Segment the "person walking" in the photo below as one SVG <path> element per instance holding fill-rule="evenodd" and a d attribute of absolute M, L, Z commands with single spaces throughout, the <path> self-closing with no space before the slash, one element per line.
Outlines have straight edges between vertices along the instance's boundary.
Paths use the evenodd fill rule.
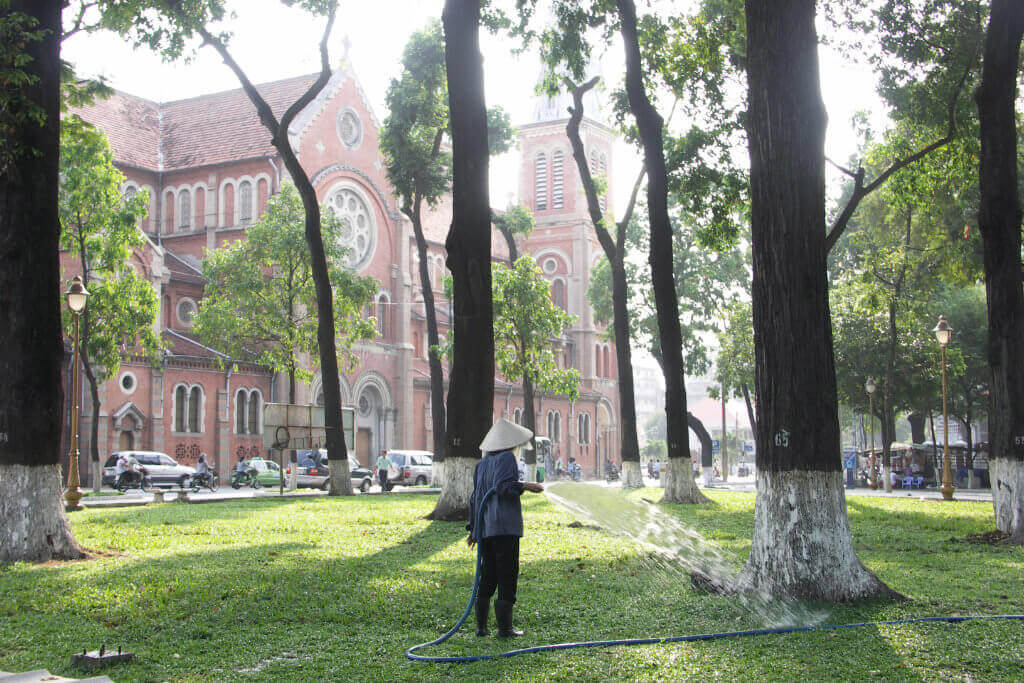
<path fill-rule="evenodd" d="M 381 491 L 384 492 L 389 490 L 388 481 L 388 471 L 391 464 L 390 460 L 387 456 L 386 450 L 381 450 L 376 462 L 376 475 L 379 480 Z"/>
<path fill-rule="evenodd" d="M 501 417 L 491 428 L 479 446 L 484 455 L 474 470 L 474 487 L 470 502 L 470 520 L 466 528 L 469 533 L 467 544 L 471 547 L 479 542 L 482 564 L 476 604 L 477 637 L 489 635 L 488 624 L 491 598 L 497 592 L 494 608 L 499 638 L 508 638 L 523 635 L 513 628 L 513 608 L 516 598 L 519 570 L 519 543 L 524 531 L 520 497 L 523 491 L 542 492 L 545 488 L 539 483 L 518 481 L 517 452 L 534 437 L 532 432 Z M 483 498 L 492 488 L 494 492 L 484 503 Z"/>

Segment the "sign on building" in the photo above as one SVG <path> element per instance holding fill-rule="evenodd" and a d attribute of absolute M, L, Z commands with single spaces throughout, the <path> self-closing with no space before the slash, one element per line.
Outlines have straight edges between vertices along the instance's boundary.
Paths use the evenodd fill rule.
<path fill-rule="evenodd" d="M 263 433 L 265 448 L 280 450 L 317 449 L 326 447 L 325 415 L 324 407 L 320 406 L 277 403 L 267 403 L 264 408 Z M 354 408 L 342 407 L 342 423 L 346 447 L 350 453 L 354 450 Z"/>

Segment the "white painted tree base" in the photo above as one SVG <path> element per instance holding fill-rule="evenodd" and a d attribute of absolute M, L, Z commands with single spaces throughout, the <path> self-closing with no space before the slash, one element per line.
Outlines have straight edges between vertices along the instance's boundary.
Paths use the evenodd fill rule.
<path fill-rule="evenodd" d="M 329 496 L 351 496 L 355 495 L 352 485 L 349 467 L 347 460 L 328 460 L 328 466 L 330 470 L 330 479 Z"/>
<path fill-rule="evenodd" d="M 42 466 L 0 465 L 0 565 L 17 561 L 42 562 L 57 559 L 66 560 L 83 558 L 84 554 L 74 540 L 64 509 L 59 465 Z"/>
<path fill-rule="evenodd" d="M 1011 541 L 1018 544 L 1024 544 L 1024 461 L 1001 458 L 993 458 L 990 462 L 990 473 L 996 528 L 1011 535 Z"/>
<path fill-rule="evenodd" d="M 444 479 L 444 461 L 438 462 L 433 460 L 432 469 L 432 478 L 431 483 L 432 487 L 436 487 L 440 488 L 443 487 Z"/>
<path fill-rule="evenodd" d="M 637 462 L 624 461 L 622 464 L 621 478 L 623 488 L 634 489 L 639 488 L 643 488 L 644 484 L 639 463 Z"/>
<path fill-rule="evenodd" d="M 690 504 L 711 502 L 700 491 L 693 476 L 692 463 L 691 458 L 669 458 L 667 464 L 665 475 L 665 492 L 661 502 L 666 503 L 675 503 Z"/>
<path fill-rule="evenodd" d="M 101 492 L 102 488 L 102 470 L 100 461 L 94 461 L 90 460 L 90 464 L 92 487 L 93 491 L 97 493 Z"/>
<path fill-rule="evenodd" d="M 738 591 L 756 591 L 781 599 L 819 600 L 829 602 L 855 602 L 873 599 L 902 597 L 883 583 L 862 565 L 854 553 L 848 522 L 841 472 L 812 472 L 802 471 L 770 472 L 759 470 L 757 476 L 757 494 L 752 545 L 748 561 L 735 586 Z"/>
<path fill-rule="evenodd" d="M 890 466 L 883 465 L 883 469 L 882 473 L 884 486 L 884 490 L 888 493 L 892 493 L 892 482 L 891 471 Z"/>
<path fill-rule="evenodd" d="M 469 515 L 469 503 L 473 488 L 473 475 L 475 467 L 479 460 L 466 458 L 446 457 L 445 462 L 445 481 L 435 508 L 427 517 L 429 519 L 451 521 L 467 520 Z"/>

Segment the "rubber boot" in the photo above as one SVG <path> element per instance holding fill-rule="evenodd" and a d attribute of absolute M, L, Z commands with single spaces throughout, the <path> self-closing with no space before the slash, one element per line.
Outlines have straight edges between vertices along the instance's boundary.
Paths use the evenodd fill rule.
<path fill-rule="evenodd" d="M 488 624 L 490 605 L 490 600 L 482 600 L 478 598 L 475 603 L 476 611 L 476 621 L 477 627 L 476 636 L 481 637 L 489 635 Z"/>
<path fill-rule="evenodd" d="M 513 628 L 513 602 L 501 600 L 495 600 L 494 605 L 495 614 L 498 627 L 497 638 L 512 638 L 524 635 L 522 631 L 518 631 Z"/>

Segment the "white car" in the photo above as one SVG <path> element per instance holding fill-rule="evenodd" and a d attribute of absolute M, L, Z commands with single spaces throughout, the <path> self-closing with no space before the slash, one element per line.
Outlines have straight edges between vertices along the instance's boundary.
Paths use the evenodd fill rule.
<path fill-rule="evenodd" d="M 389 486 L 400 485 L 428 485 L 432 484 L 433 456 L 432 452 L 416 450 L 392 450 L 387 452 L 387 458 L 391 461 L 391 466 L 388 480 Z"/>
<path fill-rule="evenodd" d="M 186 487 L 195 473 L 195 468 L 178 464 L 175 460 L 165 453 L 153 451 L 132 451 L 113 452 L 108 458 L 103 467 L 103 483 L 112 486 L 116 479 L 116 464 L 118 459 L 123 456 L 131 456 L 137 461 L 152 484 L 156 486 L 175 486 Z"/>

